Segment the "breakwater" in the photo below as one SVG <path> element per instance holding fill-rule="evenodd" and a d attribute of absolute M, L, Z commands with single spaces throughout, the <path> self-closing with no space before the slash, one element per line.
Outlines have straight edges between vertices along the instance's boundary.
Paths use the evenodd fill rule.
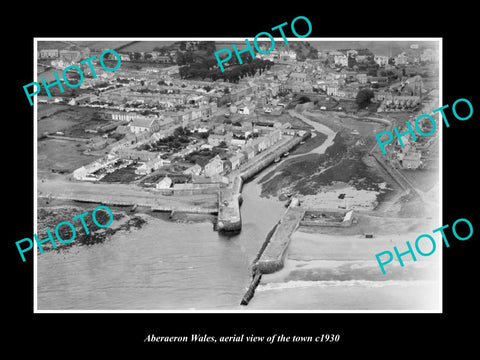
<path fill-rule="evenodd" d="M 293 198 L 284 216 L 275 228 L 270 238 L 266 240 L 266 244 L 263 245 L 263 251 L 253 266 L 253 271 L 256 272 L 258 271 L 263 274 L 267 274 L 275 272 L 283 268 L 284 261 L 291 238 L 292 235 L 298 227 L 304 215 L 305 211 L 298 207 L 298 199 Z"/>

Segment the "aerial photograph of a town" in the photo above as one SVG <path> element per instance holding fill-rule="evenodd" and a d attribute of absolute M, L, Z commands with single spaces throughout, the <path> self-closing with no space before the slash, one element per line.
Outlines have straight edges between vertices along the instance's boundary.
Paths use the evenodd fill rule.
<path fill-rule="evenodd" d="M 35 248 L 35 299 L 37 311 L 268 312 L 440 312 L 442 307 L 442 282 L 441 245 L 433 255 L 412 257 L 407 251 L 406 240 L 413 244 L 417 237 L 441 226 L 441 114 L 433 114 L 438 130 L 429 136 L 395 138 L 382 150 L 375 135 L 385 131 L 407 132 L 421 114 L 430 114 L 441 105 L 441 39 L 353 39 L 291 38 L 286 45 L 280 37 L 272 51 L 269 40 L 257 42 L 263 51 L 243 51 L 238 57 L 231 46 L 246 50 L 245 38 L 62 39 L 36 38 L 36 82 L 51 84 L 47 92 L 44 86 L 35 98 L 36 230 L 39 238 L 47 238 L 46 228 L 53 230 L 61 221 L 70 221 L 76 226 L 76 240 L 56 247 L 45 241 L 42 254 Z M 80 221 L 71 219 L 102 205 L 110 207 L 114 221 L 107 227 L 92 226 L 92 217 L 84 216 L 90 231 L 87 235 Z M 381 267 L 375 255 L 395 247 L 405 255 Z M 228 47 L 232 57 L 220 65 L 215 53 Z M 432 131 L 432 123 L 426 119 L 417 124 L 426 134 Z M 71 229 L 63 226 L 61 236 L 71 238 Z M 55 84 L 57 74 L 63 87 Z"/>

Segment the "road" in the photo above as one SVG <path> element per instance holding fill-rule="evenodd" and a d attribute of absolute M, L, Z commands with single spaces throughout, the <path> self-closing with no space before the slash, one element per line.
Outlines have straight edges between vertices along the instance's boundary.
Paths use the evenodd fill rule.
<path fill-rule="evenodd" d="M 55 178 L 37 182 L 38 192 L 38 196 L 101 203 L 116 205 L 132 205 L 136 204 L 166 211 L 172 210 L 179 211 L 187 211 L 207 213 L 218 211 L 218 194 L 206 194 L 182 196 L 166 196 L 159 194 L 152 190 L 145 190 L 138 186 L 134 186 L 125 184 L 114 184 L 92 183 L 69 181 L 56 176 Z"/>

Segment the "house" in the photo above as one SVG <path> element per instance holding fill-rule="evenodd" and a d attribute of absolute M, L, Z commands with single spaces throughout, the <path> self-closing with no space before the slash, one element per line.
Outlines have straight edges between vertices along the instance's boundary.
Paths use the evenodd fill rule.
<path fill-rule="evenodd" d="M 257 137 L 253 142 L 254 149 L 256 146 L 257 151 L 260 152 L 264 151 L 265 150 L 269 147 L 270 144 L 269 143 L 270 141 L 265 137 Z"/>
<path fill-rule="evenodd" d="M 338 86 L 335 86 L 327 85 L 327 87 L 326 89 L 327 95 L 336 96 L 337 96 L 338 88 Z"/>
<path fill-rule="evenodd" d="M 387 83 L 388 81 L 388 77 L 382 76 L 367 76 L 367 82 L 370 82 L 371 84 L 380 83 Z"/>
<path fill-rule="evenodd" d="M 282 135 L 281 131 L 277 129 L 278 130 L 271 131 L 267 136 L 270 140 L 270 146 L 276 143 L 281 139 L 281 135 Z"/>
<path fill-rule="evenodd" d="M 200 165 L 196 164 L 192 166 L 183 171 L 183 174 L 186 175 L 195 175 L 197 176 L 201 174 L 202 168 Z"/>
<path fill-rule="evenodd" d="M 146 131 L 153 132 L 151 133 L 156 132 L 160 130 L 160 126 L 159 122 L 157 118 L 136 118 L 129 124 L 130 130 L 131 132 L 136 134 L 139 133 Z"/>
<path fill-rule="evenodd" d="M 420 60 L 423 62 L 433 62 L 437 60 L 437 56 L 436 52 L 432 49 L 424 49 L 423 53 L 420 56 Z"/>
<path fill-rule="evenodd" d="M 245 145 L 247 142 L 248 141 L 244 138 L 232 138 L 230 142 L 231 145 L 233 146 L 237 146 L 241 147 Z"/>
<path fill-rule="evenodd" d="M 374 58 L 375 63 L 376 63 L 380 66 L 384 66 L 388 64 L 389 58 L 389 56 L 379 55 L 375 55 Z"/>
<path fill-rule="evenodd" d="M 298 72 L 292 72 L 289 76 L 289 80 L 293 82 L 305 82 L 307 79 L 307 75 L 306 73 Z"/>
<path fill-rule="evenodd" d="M 67 50 L 61 50 L 60 49 L 59 54 L 60 59 L 66 62 L 77 62 L 81 60 L 81 55 L 80 51 L 73 50 L 75 51 Z"/>
<path fill-rule="evenodd" d="M 243 148 L 243 151 L 246 156 L 248 160 L 253 158 L 255 155 L 255 151 L 253 147 L 248 145 Z"/>
<path fill-rule="evenodd" d="M 136 161 L 147 162 L 156 158 L 157 154 L 153 152 L 138 150 L 137 150 L 127 147 L 130 143 L 130 141 L 128 141 L 124 146 L 120 146 L 116 148 L 116 152 L 118 153 L 118 157 L 122 159 L 127 159 Z M 113 147 L 112 150 L 113 152 Z"/>
<path fill-rule="evenodd" d="M 234 154 L 236 155 L 232 155 L 229 159 L 231 164 L 231 169 L 234 170 L 239 168 L 241 164 L 241 160 L 242 156 L 239 154 Z"/>
<path fill-rule="evenodd" d="M 168 189 L 170 188 L 172 184 L 172 179 L 167 176 L 164 177 L 164 178 L 159 181 L 156 185 L 156 189 Z"/>
<path fill-rule="evenodd" d="M 334 58 L 335 65 L 346 66 L 348 66 L 348 59 L 346 55 L 342 54 L 336 54 L 335 53 Z"/>
<path fill-rule="evenodd" d="M 422 165 L 421 158 L 421 153 L 418 151 L 411 150 L 404 154 L 399 154 L 399 161 L 401 165 L 403 168 L 412 169 L 416 169 Z"/>
<path fill-rule="evenodd" d="M 205 165 L 204 170 L 204 174 L 209 177 L 221 174 L 223 171 L 223 162 L 219 155 L 217 155 L 213 158 Z"/>
<path fill-rule="evenodd" d="M 120 57 L 120 60 L 123 61 L 130 61 L 130 55 L 128 54 L 122 53 L 118 53 Z"/>
<path fill-rule="evenodd" d="M 248 106 L 247 105 L 243 105 L 243 106 L 238 107 L 237 111 L 239 114 L 248 115 L 250 114 L 250 110 Z"/>
<path fill-rule="evenodd" d="M 39 53 L 39 58 L 42 59 L 54 59 L 58 58 L 59 54 L 59 50 L 57 49 L 41 49 Z"/>
<path fill-rule="evenodd" d="M 408 64 L 408 58 L 404 51 L 400 54 L 396 56 L 394 60 L 395 61 L 395 65 L 404 65 Z"/>
<path fill-rule="evenodd" d="M 149 160 L 143 164 L 138 167 L 135 171 L 136 174 L 145 175 L 150 174 L 152 171 L 157 170 L 163 166 L 165 164 L 166 160 L 159 158 L 156 158 Z"/>
<path fill-rule="evenodd" d="M 367 83 L 367 74 L 365 73 L 358 73 L 356 76 L 356 78 L 360 84 L 364 84 Z"/>

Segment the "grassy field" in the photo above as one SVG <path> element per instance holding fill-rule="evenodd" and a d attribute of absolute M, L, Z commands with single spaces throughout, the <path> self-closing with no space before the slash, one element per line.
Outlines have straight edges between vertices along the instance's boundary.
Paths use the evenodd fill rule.
<path fill-rule="evenodd" d="M 82 47 L 87 47 L 92 51 L 102 51 L 105 49 L 114 49 L 126 44 L 127 44 L 133 40 L 129 40 L 127 41 L 76 41 L 77 44 Z"/>
<path fill-rule="evenodd" d="M 156 47 L 162 48 L 163 47 L 169 46 L 175 42 L 176 41 L 143 41 L 133 44 L 129 45 L 122 49 L 122 52 L 145 52 L 152 51 Z"/>
<path fill-rule="evenodd" d="M 38 157 L 37 166 L 39 171 L 46 171 L 51 172 L 52 170 L 60 172 L 70 172 L 97 159 L 99 157 L 84 155 L 85 145 L 82 143 L 73 141 L 52 139 L 38 140 Z"/>
<path fill-rule="evenodd" d="M 38 41 L 37 46 L 39 50 L 42 49 L 57 49 L 61 50 L 70 48 L 72 46 L 71 42 L 59 41 Z"/>
<path fill-rule="evenodd" d="M 66 110 L 70 108 L 71 107 L 67 105 L 55 104 L 38 104 L 38 110 L 37 115 L 39 120 L 45 117 L 48 117 L 56 113 L 58 113 Z"/>
<path fill-rule="evenodd" d="M 91 108 L 68 107 L 56 112 L 52 113 L 52 115 L 38 121 L 38 134 L 40 135 L 46 132 L 53 132 L 60 131 L 64 132 L 66 136 L 85 138 L 89 138 L 94 135 L 85 132 L 85 129 L 92 128 L 101 125 L 105 125 L 109 122 L 102 120 L 95 120 L 95 115 L 97 111 L 95 109 Z"/>

